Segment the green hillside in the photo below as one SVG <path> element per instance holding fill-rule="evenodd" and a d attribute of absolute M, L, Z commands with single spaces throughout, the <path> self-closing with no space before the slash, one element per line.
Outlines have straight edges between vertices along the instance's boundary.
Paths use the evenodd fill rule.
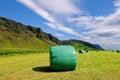
<path fill-rule="evenodd" d="M 32 50 L 35 49 L 42 51 L 49 51 L 49 49 L 51 46 L 62 45 L 70 45 L 74 46 L 77 50 L 82 48 L 83 49 L 87 49 L 85 48 L 92 50 L 96 50 L 97 48 L 91 44 L 90 43 L 78 40 L 70 40 L 62 41 L 52 35 L 47 33 L 41 30 L 43 29 L 39 28 L 36 28 L 28 25 L 24 25 L 20 23 L 13 20 L 8 19 L 6 18 L 0 17 L 0 50 L 5 49 L 32 49 Z"/>
<path fill-rule="evenodd" d="M 44 50 L 48 51 L 49 48 L 48 44 L 47 44 L 43 41 L 42 40 L 37 38 L 35 34 L 26 29 L 26 27 L 22 25 L 21 24 L 16 26 L 17 23 L 14 22 L 14 25 L 12 21 L 11 20 L 11 24 L 8 22 L 6 22 L 10 20 L 3 20 L 3 18 L 0 18 L 0 49 L 6 49 L 10 48 L 8 49 L 12 48 L 11 49 L 15 48 L 28 49 L 39 49 L 41 51 L 46 51 Z"/>
<path fill-rule="evenodd" d="M 66 40 L 61 42 L 65 45 L 68 45 L 69 44 L 75 47 L 76 50 L 84 49 L 85 50 L 98 50 L 96 47 L 89 43 L 84 41 L 76 40 L 72 39 L 70 40 Z"/>
<path fill-rule="evenodd" d="M 95 48 L 87 46 L 84 45 L 84 44 L 77 42 L 76 42 L 72 45 L 78 50 L 82 49 L 85 50 L 95 50 Z"/>
<path fill-rule="evenodd" d="M 0 48 L 20 48 L 33 49 L 37 49 L 41 48 L 42 49 L 47 48 L 48 50 L 48 45 L 46 43 L 39 39 L 35 37 L 35 35 L 29 32 L 21 31 L 18 33 L 14 32 L 10 30 L 2 29 L 0 27 Z"/>

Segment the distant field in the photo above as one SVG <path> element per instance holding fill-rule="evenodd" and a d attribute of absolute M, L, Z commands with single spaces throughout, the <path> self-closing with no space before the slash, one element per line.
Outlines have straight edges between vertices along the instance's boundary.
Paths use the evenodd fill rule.
<path fill-rule="evenodd" d="M 77 63 L 77 67 L 75 71 L 57 72 L 53 72 L 49 71 L 49 53 L 47 53 L 41 54 L 43 53 L 27 54 L 23 55 L 19 54 L 14 55 L 0 56 L 0 80 L 120 80 L 120 53 L 109 51 L 100 51 L 98 52 L 92 52 L 81 54 L 77 53 L 77 59 L 78 59 Z"/>

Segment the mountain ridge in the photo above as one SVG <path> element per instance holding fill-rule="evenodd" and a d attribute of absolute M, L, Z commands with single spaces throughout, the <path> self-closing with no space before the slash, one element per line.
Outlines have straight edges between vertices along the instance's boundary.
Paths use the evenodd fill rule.
<path fill-rule="evenodd" d="M 81 48 L 83 49 L 87 49 L 87 48 L 91 50 L 95 50 L 98 49 L 98 48 L 92 44 L 91 43 L 79 40 L 72 39 L 70 40 L 60 40 L 49 33 L 44 32 L 41 28 L 37 28 L 29 25 L 23 25 L 23 24 L 7 18 L 1 17 L 0 18 L 0 48 L 5 47 L 7 47 L 5 46 L 9 47 L 13 46 L 19 48 L 27 48 L 26 44 L 27 45 L 29 46 L 28 49 L 30 46 L 34 46 L 30 48 L 32 49 L 34 47 L 36 49 L 41 49 L 45 50 L 44 48 L 48 49 L 52 46 L 61 45 L 70 45 L 74 46 L 77 50 Z M 5 44 L 5 41 L 9 43 L 9 45 L 7 46 L 7 44 Z M 23 47 L 21 46 L 24 45 Z M 40 47 L 41 46 L 43 47 Z M 99 49 L 100 50 L 100 47 Z"/>

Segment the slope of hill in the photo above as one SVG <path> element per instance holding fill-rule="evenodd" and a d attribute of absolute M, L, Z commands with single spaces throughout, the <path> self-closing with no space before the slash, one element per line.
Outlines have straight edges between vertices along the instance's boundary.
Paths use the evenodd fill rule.
<path fill-rule="evenodd" d="M 42 51 L 46 49 L 47 51 L 49 48 L 48 44 L 47 44 L 43 41 L 42 40 L 37 38 L 36 35 L 28 30 L 27 31 L 27 27 L 19 23 L 17 23 L 11 20 L 9 20 L 5 18 L 0 18 L 0 47 L 1 49 L 6 48 L 15 48 L 30 49 L 38 49 Z"/>
<path fill-rule="evenodd" d="M 93 46 L 97 47 L 96 48 L 100 50 L 104 50 L 101 46 L 97 44 L 93 44 Z"/>
<path fill-rule="evenodd" d="M 72 40 L 66 40 L 61 42 L 65 45 L 68 45 L 69 44 L 73 46 L 78 50 L 82 49 L 87 50 L 85 49 L 90 50 L 97 50 L 97 48 L 91 44 L 87 42 L 78 40 L 70 39 Z"/>
<path fill-rule="evenodd" d="M 87 48 L 88 49 L 92 50 L 99 49 L 95 46 L 94 46 L 91 44 L 90 43 L 78 40 L 68 40 L 62 41 L 58 39 L 52 35 L 44 32 L 39 28 L 36 28 L 31 26 L 27 26 L 22 24 L 6 18 L 0 17 L 0 49 L 5 48 L 17 48 L 32 49 L 46 50 L 48 51 L 51 46 L 60 45 L 71 45 L 75 47 L 77 49 L 81 49 L 79 48 L 85 49 Z"/>

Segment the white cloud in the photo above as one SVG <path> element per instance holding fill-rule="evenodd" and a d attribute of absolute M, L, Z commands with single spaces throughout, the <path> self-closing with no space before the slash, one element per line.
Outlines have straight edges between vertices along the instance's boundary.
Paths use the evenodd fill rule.
<path fill-rule="evenodd" d="M 104 44 L 104 48 L 105 47 L 110 50 L 119 50 L 120 48 L 120 44 Z"/>
<path fill-rule="evenodd" d="M 118 8 L 120 8 L 120 0 L 115 0 L 114 2 L 114 6 Z"/>
<path fill-rule="evenodd" d="M 19 2 L 25 5 L 31 9 L 39 15 L 43 17 L 45 19 L 51 22 L 56 22 L 56 21 L 49 13 L 38 6 L 37 7 L 36 2 L 35 4 L 33 0 L 16 0 Z"/>
<path fill-rule="evenodd" d="M 80 39 L 94 43 L 101 44 L 104 48 L 109 49 L 113 48 L 108 46 L 112 45 L 113 44 L 120 44 L 120 0 L 114 0 L 113 3 L 115 8 L 115 12 L 105 16 L 92 16 L 85 13 L 84 17 L 82 14 L 86 11 L 82 11 L 82 10 L 77 8 L 73 1 L 74 0 L 16 0 L 19 2 L 25 5 L 48 21 L 48 22 L 43 23 L 50 27 L 56 30 L 57 30 L 73 35 L 80 37 Z M 68 27 L 68 24 L 66 27 L 65 23 L 68 23 L 73 25 L 74 27 L 72 28 Z M 70 16 L 75 16 L 73 15 L 77 15 L 76 17 L 72 17 Z M 57 34 L 58 36 L 62 36 L 63 35 Z M 79 32 L 78 34 L 78 30 L 80 30 Z M 60 22 L 63 21 L 65 22 Z"/>
<path fill-rule="evenodd" d="M 114 5 L 116 8 L 115 7 L 115 12 L 105 16 L 94 16 L 88 15 L 76 17 L 72 17 L 70 18 L 69 16 L 68 21 L 73 23 L 78 27 L 86 31 L 82 32 L 81 32 L 84 36 L 85 38 L 86 36 L 85 40 L 90 42 L 100 44 L 106 48 L 107 49 L 111 49 L 112 47 L 112 44 L 116 45 L 115 44 L 118 46 L 117 44 L 119 44 L 119 50 L 120 48 L 120 0 L 115 0 Z M 111 47 L 108 47 L 110 46 L 111 44 Z M 113 47 L 115 50 L 114 46 Z M 107 46 L 108 44 L 109 46 Z"/>
<path fill-rule="evenodd" d="M 45 23 L 45 24 L 54 29 L 59 30 L 63 32 L 64 32 L 77 36 L 81 37 L 81 35 L 72 29 L 64 26 L 60 24 L 56 24 L 52 23 L 54 24 L 50 23 Z"/>
<path fill-rule="evenodd" d="M 57 33 L 56 35 L 61 37 L 65 35 Z"/>
<path fill-rule="evenodd" d="M 49 11 L 56 14 L 65 14 L 63 15 L 68 14 L 66 15 L 73 14 L 77 14 L 81 12 L 81 11 L 76 8 L 76 7 L 72 2 L 72 0 L 49 0 L 51 1 L 47 0 L 34 0 L 35 2 L 36 4 L 37 2 L 37 5 L 47 10 L 48 11 Z"/>
<path fill-rule="evenodd" d="M 57 19 L 57 18 L 52 15 L 51 13 L 52 11 L 54 15 L 61 14 L 70 14 L 68 15 L 74 14 L 78 14 L 79 10 L 74 6 L 75 5 L 71 3 L 71 0 L 59 0 L 61 1 L 57 0 L 52 0 L 51 2 L 48 0 L 40 0 L 42 1 L 36 0 L 16 0 L 19 2 L 25 5 L 31 9 L 39 15 L 41 16 L 49 22 L 45 23 L 45 24 L 54 29 L 59 30 L 63 32 L 77 36 L 80 36 L 79 33 L 76 32 L 72 29 L 68 27 L 63 26 Z"/>

